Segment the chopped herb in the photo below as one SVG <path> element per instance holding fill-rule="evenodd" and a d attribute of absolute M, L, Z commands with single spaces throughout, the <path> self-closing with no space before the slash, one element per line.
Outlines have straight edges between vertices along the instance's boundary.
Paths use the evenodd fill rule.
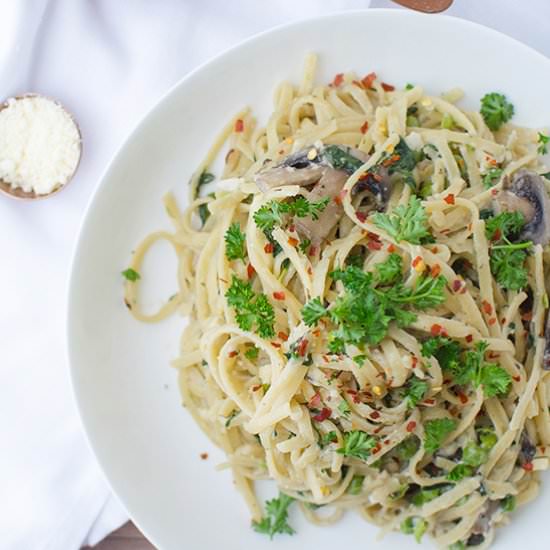
<path fill-rule="evenodd" d="M 411 501 L 413 505 L 419 507 L 429 502 L 442 495 L 445 491 L 449 489 L 449 485 L 442 485 L 438 486 L 428 487 L 421 489 L 412 496 Z"/>
<path fill-rule="evenodd" d="M 359 354 L 361 355 L 357 355 L 352 358 L 355 363 L 360 367 L 361 367 L 364 365 L 366 358 L 367 360 L 367 355 L 363 354 Z"/>
<path fill-rule="evenodd" d="M 511 383 L 511 377 L 505 369 L 493 363 L 487 363 L 484 359 L 485 352 L 488 346 L 487 342 L 477 342 L 474 349 L 466 352 L 464 355 L 464 367 L 460 377 L 460 382 L 457 377 L 458 383 L 463 383 L 470 380 L 476 387 L 483 385 L 485 396 L 490 397 L 506 394 Z"/>
<path fill-rule="evenodd" d="M 412 172 L 417 163 L 417 156 L 414 151 L 411 150 L 404 139 L 401 137 L 394 149 L 393 154 L 399 157 L 397 161 L 389 165 L 388 170 L 389 175 L 395 174 L 399 174 L 403 179 L 412 189 L 416 189 L 416 184 Z"/>
<path fill-rule="evenodd" d="M 215 179 L 214 175 L 206 171 L 203 171 L 199 177 L 196 188 L 195 193 L 195 198 L 199 195 L 201 187 L 211 182 Z"/>
<path fill-rule="evenodd" d="M 254 346 L 252 346 L 245 351 L 244 355 L 251 361 L 257 359 L 260 351 L 258 347 Z"/>
<path fill-rule="evenodd" d="M 227 418 L 225 423 L 225 427 L 228 428 L 235 417 L 239 415 L 241 411 L 239 410 L 233 410 L 229 416 Z"/>
<path fill-rule="evenodd" d="M 508 495 L 503 499 L 501 501 L 501 506 L 503 511 L 506 512 L 512 512 L 515 510 L 516 504 L 516 499 L 514 495 Z"/>
<path fill-rule="evenodd" d="M 123 277 L 127 280 L 131 282 L 134 282 L 140 279 L 141 277 L 139 273 L 133 269 L 129 268 L 124 271 L 121 272 Z"/>
<path fill-rule="evenodd" d="M 461 348 L 458 342 L 444 337 L 438 336 L 429 338 L 422 344 L 421 352 L 424 357 L 434 356 L 438 361 L 442 369 L 446 371 L 456 372 L 459 368 L 459 361 L 461 352 Z"/>
<path fill-rule="evenodd" d="M 449 546 L 448 549 L 449 550 L 465 550 L 466 547 L 463 541 L 457 541 Z"/>
<path fill-rule="evenodd" d="M 321 302 L 321 300 L 318 296 L 305 304 L 301 312 L 302 314 L 303 320 L 306 325 L 311 326 L 315 325 L 321 318 L 327 315 L 327 309 Z"/>
<path fill-rule="evenodd" d="M 478 445 L 474 442 L 470 442 L 463 448 L 462 461 L 463 463 L 472 467 L 476 468 L 483 464 L 487 461 L 488 457 L 488 450 Z"/>
<path fill-rule="evenodd" d="M 348 487 L 348 488 L 347 492 L 350 494 L 355 495 L 361 494 L 360 493 L 362 489 L 364 478 L 366 476 L 358 475 L 354 475 Z"/>
<path fill-rule="evenodd" d="M 363 165 L 363 162 L 340 147 L 336 145 L 330 145 L 324 148 L 323 154 L 327 162 L 334 168 L 338 170 L 343 170 L 350 174 L 354 172 Z"/>
<path fill-rule="evenodd" d="M 414 88 L 414 85 L 410 83 L 407 83 L 405 87 L 405 90 L 410 90 Z"/>
<path fill-rule="evenodd" d="M 393 451 L 398 458 L 403 461 L 407 461 L 411 459 L 416 453 L 420 447 L 420 443 L 419 439 L 415 436 L 409 436 L 398 444 L 393 450 Z"/>
<path fill-rule="evenodd" d="M 346 400 L 342 400 L 338 406 L 338 410 L 345 416 L 347 417 L 351 414 L 351 410 L 347 401 Z"/>
<path fill-rule="evenodd" d="M 548 153 L 548 144 L 550 140 L 550 136 L 545 135 L 539 132 L 538 135 L 538 144 L 537 152 L 542 155 L 544 155 Z"/>
<path fill-rule="evenodd" d="M 427 214 L 419 199 L 414 195 L 410 200 L 408 205 L 401 205 L 395 208 L 393 214 L 376 213 L 371 217 L 376 226 L 385 231 L 398 242 L 403 240 L 415 244 L 421 244 L 433 239 L 429 231 Z"/>
<path fill-rule="evenodd" d="M 525 218 L 521 212 L 516 211 L 514 212 L 503 212 L 486 220 L 485 228 L 486 235 L 489 240 L 498 240 L 503 237 L 512 238 L 520 232 L 525 223 Z"/>
<path fill-rule="evenodd" d="M 403 483 L 405 484 L 401 484 L 397 490 L 390 494 L 390 499 L 394 501 L 398 500 L 404 497 L 407 492 L 408 491 L 410 486 L 408 483 Z"/>
<path fill-rule="evenodd" d="M 344 446 L 336 450 L 338 453 L 348 457 L 354 457 L 362 460 L 366 460 L 369 458 L 371 450 L 376 446 L 376 439 L 365 432 L 358 430 L 354 430 L 344 434 Z"/>
<path fill-rule="evenodd" d="M 226 255 L 229 260 L 237 260 L 239 259 L 244 260 L 246 255 L 245 234 L 241 231 L 239 222 L 233 222 L 226 232 L 224 237 L 226 245 Z"/>
<path fill-rule="evenodd" d="M 318 219 L 319 215 L 323 212 L 329 201 L 328 197 L 316 202 L 311 202 L 299 195 L 293 202 L 281 202 L 272 200 L 260 207 L 254 214 L 253 218 L 258 228 L 264 231 L 270 231 L 277 225 L 283 225 L 283 215 L 287 214 L 292 216 L 303 217 L 309 216 L 314 220 Z"/>
<path fill-rule="evenodd" d="M 483 176 L 482 181 L 485 189 L 488 189 L 497 183 L 500 179 L 502 175 L 503 170 L 499 168 L 490 168 Z"/>
<path fill-rule="evenodd" d="M 427 529 L 428 525 L 427 521 L 421 518 L 415 517 L 409 517 L 402 522 L 400 526 L 401 531 L 405 534 L 413 534 L 417 543 L 420 543 L 423 536 Z"/>
<path fill-rule="evenodd" d="M 252 521 L 253 530 L 260 533 L 269 535 L 271 540 L 275 534 L 287 534 L 291 535 L 295 533 L 294 529 L 288 524 L 288 509 L 294 500 L 292 497 L 280 492 L 279 497 L 266 502 L 265 507 L 266 513 L 260 522 Z"/>
<path fill-rule="evenodd" d="M 265 294 L 255 294 L 250 283 L 244 281 L 232 274 L 232 283 L 225 295 L 229 305 L 235 309 L 237 323 L 242 330 L 251 330 L 255 324 L 259 335 L 264 338 L 268 338 L 274 336 L 274 324 L 275 316 L 273 307 Z"/>
<path fill-rule="evenodd" d="M 445 113 L 442 118 L 441 123 L 441 128 L 450 130 L 451 129 L 455 126 L 455 123 L 452 117 L 452 116 L 447 113 Z"/>
<path fill-rule="evenodd" d="M 514 113 L 514 106 L 506 100 L 506 97 L 502 94 L 492 92 L 485 95 L 481 100 L 481 104 L 480 113 L 482 116 L 489 129 L 496 131 L 506 122 L 511 119 Z"/>
<path fill-rule="evenodd" d="M 298 247 L 301 252 L 305 254 L 306 254 L 307 251 L 311 244 L 311 240 L 306 238 L 301 241 Z"/>
<path fill-rule="evenodd" d="M 329 432 L 324 434 L 320 437 L 319 442 L 320 447 L 323 448 L 327 445 L 331 443 L 333 443 L 337 441 L 337 435 L 335 431 L 331 431 Z"/>
<path fill-rule="evenodd" d="M 385 261 L 380 263 L 375 266 L 377 281 L 381 284 L 391 284 L 402 277 L 402 257 L 396 253 L 391 253 Z"/>
<path fill-rule="evenodd" d="M 419 126 L 419 121 L 417 117 L 413 115 L 408 115 L 406 118 L 406 125 L 409 127 L 415 127 Z"/>
<path fill-rule="evenodd" d="M 433 182 L 429 179 L 425 181 L 424 181 L 420 187 L 418 194 L 421 198 L 426 199 L 432 195 Z"/>
<path fill-rule="evenodd" d="M 345 261 L 346 265 L 349 266 L 354 266 L 360 268 L 362 268 L 365 260 L 365 254 L 363 253 L 360 253 L 356 254 L 352 254 L 348 255 Z"/>
<path fill-rule="evenodd" d="M 471 477 L 474 474 L 475 470 L 472 466 L 462 463 L 457 465 L 448 473 L 447 478 L 448 480 L 457 482 L 467 477 Z"/>
<path fill-rule="evenodd" d="M 410 408 L 414 408 L 424 397 L 428 391 L 429 385 L 427 381 L 420 379 L 413 375 L 408 381 L 405 387 L 404 395 L 407 400 L 407 406 Z"/>
<path fill-rule="evenodd" d="M 440 418 L 438 419 L 428 420 L 425 424 L 425 434 L 424 447 L 427 453 L 433 453 L 439 449 L 448 435 L 457 427 L 457 421 L 449 418 Z"/>
<path fill-rule="evenodd" d="M 477 431 L 481 446 L 485 449 L 489 450 L 497 443 L 498 439 L 494 430 L 489 428 L 482 428 Z"/>

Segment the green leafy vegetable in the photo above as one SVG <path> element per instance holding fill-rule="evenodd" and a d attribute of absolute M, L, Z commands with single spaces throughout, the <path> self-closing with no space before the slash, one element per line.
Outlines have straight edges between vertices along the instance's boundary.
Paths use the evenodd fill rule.
<path fill-rule="evenodd" d="M 481 428 L 477 430 L 477 432 L 481 446 L 485 449 L 489 450 L 497 443 L 498 439 L 494 429 L 486 428 Z"/>
<path fill-rule="evenodd" d="M 413 505 L 419 507 L 429 502 L 442 495 L 448 489 L 453 486 L 449 484 L 423 488 L 418 491 L 412 496 L 411 501 Z"/>
<path fill-rule="evenodd" d="M 327 314 L 327 310 L 321 302 L 321 298 L 316 297 L 305 304 L 301 312 L 302 314 L 303 320 L 306 325 L 311 326 L 315 325 L 317 322 Z"/>
<path fill-rule="evenodd" d="M 415 244 L 422 244 L 432 239 L 428 225 L 428 218 L 426 212 L 419 199 L 414 195 L 410 200 L 408 205 L 401 205 L 395 208 L 392 214 L 376 213 L 372 216 L 373 221 L 377 227 L 385 231 L 398 242 L 403 240 Z"/>
<path fill-rule="evenodd" d="M 490 188 L 498 182 L 502 176 L 503 170 L 499 168 L 490 168 L 483 176 L 482 180 L 483 184 L 486 189 Z"/>
<path fill-rule="evenodd" d="M 538 135 L 538 144 L 537 152 L 542 155 L 547 154 L 548 152 L 548 144 L 550 140 L 550 136 L 545 135 L 539 132 Z"/>
<path fill-rule="evenodd" d="M 459 368 L 460 355 L 462 350 L 458 342 L 444 337 L 439 336 L 428 338 L 422 345 L 421 353 L 425 357 L 434 356 L 438 361 L 442 369 L 446 371 L 456 372 Z"/>
<path fill-rule="evenodd" d="M 139 273 L 133 269 L 129 268 L 124 271 L 121 272 L 123 277 L 127 280 L 131 282 L 135 282 L 141 278 Z"/>
<path fill-rule="evenodd" d="M 388 166 L 388 174 L 399 174 L 407 184 L 414 189 L 416 189 L 416 184 L 412 172 L 417 163 L 417 156 L 414 151 L 411 150 L 404 139 L 400 138 L 399 142 L 396 145 L 392 154 L 399 156 L 399 159 Z"/>
<path fill-rule="evenodd" d="M 252 522 L 253 529 L 257 532 L 269 535 L 271 540 L 275 534 L 287 534 L 291 535 L 295 533 L 294 529 L 288 524 L 288 509 L 294 500 L 293 498 L 283 493 L 279 493 L 279 497 L 266 502 L 265 507 L 266 513 L 260 522 Z"/>
<path fill-rule="evenodd" d="M 502 94 L 492 92 L 485 95 L 481 100 L 481 105 L 480 112 L 489 129 L 496 131 L 506 122 L 511 119 L 514 113 L 514 106 L 506 100 L 506 97 Z"/>
<path fill-rule="evenodd" d="M 427 521 L 421 518 L 415 517 L 408 517 L 407 519 L 403 520 L 400 526 L 401 531 L 405 534 L 413 534 L 417 543 L 420 543 L 423 536 L 427 529 L 428 525 Z"/>
<path fill-rule="evenodd" d="M 325 147 L 323 153 L 325 159 L 334 169 L 345 171 L 350 174 L 354 172 L 362 166 L 363 162 L 346 151 L 342 148 L 336 145 L 330 145 Z"/>
<path fill-rule="evenodd" d="M 447 113 L 445 113 L 442 118 L 441 123 L 441 128 L 444 129 L 449 129 L 449 130 L 453 128 L 455 124 L 453 119 L 452 116 Z"/>
<path fill-rule="evenodd" d="M 378 264 L 375 267 L 377 281 L 381 284 L 390 284 L 402 278 L 403 264 L 402 257 L 396 253 L 391 253 L 385 261 Z"/>
<path fill-rule="evenodd" d="M 496 364 L 485 362 L 484 357 L 488 344 L 485 341 L 477 342 L 474 349 L 464 353 L 464 368 L 459 379 L 457 376 L 457 382 L 460 383 L 471 381 L 475 387 L 482 385 L 486 396 L 489 397 L 506 394 L 511 383 L 511 377 L 506 370 Z"/>
<path fill-rule="evenodd" d="M 525 218 L 521 212 L 509 212 L 505 211 L 497 215 L 486 220 L 485 227 L 486 236 L 490 240 L 499 240 L 503 237 L 512 237 L 520 232 L 525 223 Z"/>
<path fill-rule="evenodd" d="M 299 250 L 303 253 L 306 254 L 308 249 L 309 248 L 311 244 L 311 240 L 306 238 L 302 240 L 298 246 Z"/>
<path fill-rule="evenodd" d="M 408 381 L 405 387 L 404 395 L 407 400 L 407 404 L 409 408 L 414 408 L 424 397 L 429 389 L 429 385 L 427 381 L 420 379 L 413 375 Z"/>
<path fill-rule="evenodd" d="M 197 186 L 195 192 L 195 198 L 199 195 L 201 187 L 211 182 L 215 179 L 215 175 L 212 174 L 206 171 L 203 171 L 199 177 L 197 184 Z"/>
<path fill-rule="evenodd" d="M 226 232 L 224 237 L 226 245 L 226 255 L 229 260 L 236 260 L 241 259 L 242 261 L 246 257 L 245 234 L 241 230 L 238 222 L 233 222 Z"/>
<path fill-rule="evenodd" d="M 472 441 L 465 445 L 462 456 L 462 462 L 467 465 L 476 468 L 483 464 L 487 461 L 488 457 L 488 450 Z"/>
<path fill-rule="evenodd" d="M 346 400 L 342 400 L 338 406 L 338 410 L 345 416 L 349 416 L 351 414 L 351 410 L 347 401 Z"/>
<path fill-rule="evenodd" d="M 474 474 L 475 470 L 472 466 L 462 463 L 457 465 L 451 470 L 447 476 L 448 480 L 457 482 L 467 477 L 471 477 Z"/>
<path fill-rule="evenodd" d="M 260 207 L 254 214 L 253 218 L 258 228 L 264 231 L 270 231 L 277 225 L 283 225 L 283 215 L 287 214 L 291 216 L 304 217 L 310 216 L 315 221 L 328 205 L 329 199 L 326 198 L 316 202 L 311 202 L 299 195 L 293 202 L 281 202 L 272 200 Z"/>
<path fill-rule="evenodd" d="M 427 453 L 433 453 L 440 448 L 446 437 L 457 427 L 457 421 L 449 418 L 441 418 L 437 419 L 429 420 L 425 423 L 425 431 L 424 447 Z"/>
<path fill-rule="evenodd" d="M 400 499 L 403 498 L 409 489 L 410 485 L 407 483 L 405 483 L 400 485 L 398 489 L 392 493 L 390 495 L 391 500 L 395 501 Z"/>
<path fill-rule="evenodd" d="M 265 294 L 255 294 L 250 283 L 244 281 L 233 275 L 231 285 L 225 295 L 229 305 L 235 309 L 237 323 L 241 329 L 249 331 L 255 325 L 260 336 L 264 338 L 268 338 L 274 336 L 274 324 L 275 316 L 273 307 L 270 303 Z"/>
<path fill-rule="evenodd" d="M 320 447 L 323 448 L 327 445 L 331 443 L 333 443 L 337 441 L 337 436 L 335 431 L 331 431 L 329 432 L 324 434 L 320 437 L 319 442 Z"/>
<path fill-rule="evenodd" d="M 516 504 L 516 499 L 514 495 L 508 495 L 503 499 L 501 501 L 501 506 L 503 511 L 506 512 L 512 512 L 515 510 Z"/>
<path fill-rule="evenodd" d="M 352 479 L 349 486 L 347 491 L 349 494 L 356 495 L 360 494 L 360 493 L 362 489 L 364 478 L 366 476 L 359 475 L 355 475 Z"/>
<path fill-rule="evenodd" d="M 465 550 L 466 547 L 463 541 L 457 541 L 448 547 L 448 550 Z"/>
<path fill-rule="evenodd" d="M 244 355 L 251 361 L 257 359 L 260 351 L 256 346 L 252 346 L 245 351 Z"/>
<path fill-rule="evenodd" d="M 344 434 L 344 446 L 336 450 L 338 453 L 348 457 L 354 457 L 362 460 L 366 460 L 369 458 L 371 450 L 376 446 L 376 439 L 365 432 L 358 430 L 354 430 Z"/>
<path fill-rule="evenodd" d="M 392 452 L 402 461 L 408 461 L 415 455 L 418 450 L 420 446 L 420 440 L 415 436 L 409 436 L 400 443 L 394 448 Z"/>

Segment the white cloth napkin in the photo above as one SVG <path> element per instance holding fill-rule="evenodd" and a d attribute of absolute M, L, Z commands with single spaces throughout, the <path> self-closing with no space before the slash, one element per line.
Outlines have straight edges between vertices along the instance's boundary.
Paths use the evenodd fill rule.
<path fill-rule="evenodd" d="M 241 0 L 227 3 L 220 0 L 137 0 L 123 2 L 111 0 L 2 0 L 0 24 L 0 98 L 32 90 L 59 99 L 79 120 L 84 140 L 84 157 L 74 182 L 56 197 L 37 203 L 21 203 L 0 197 L 0 434 L 3 446 L 0 455 L 0 550 L 73 550 L 85 543 L 93 544 L 128 519 L 124 511 L 111 494 L 84 439 L 71 394 L 65 349 L 65 318 L 68 272 L 77 232 L 87 202 L 112 154 L 139 119 L 171 85 L 196 65 L 250 35 L 286 21 L 341 10 L 367 7 L 370 0 Z M 545 37 L 550 17 L 550 1 L 532 0 L 528 4 L 514 0 L 457 0 L 449 13 L 476 20 L 502 30 L 550 55 L 550 44 Z M 373 0 L 372 6 L 393 7 L 389 1 Z"/>

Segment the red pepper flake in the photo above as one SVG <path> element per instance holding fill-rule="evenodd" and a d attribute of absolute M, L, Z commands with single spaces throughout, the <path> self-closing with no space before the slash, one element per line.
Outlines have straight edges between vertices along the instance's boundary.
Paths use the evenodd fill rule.
<path fill-rule="evenodd" d="M 467 334 L 469 335 L 466 335 L 465 339 L 467 343 L 471 343 L 473 340 L 473 335 L 471 334 Z"/>
<path fill-rule="evenodd" d="M 492 189 L 491 191 L 491 195 L 494 196 L 496 196 L 498 193 L 499 192 L 498 189 Z"/>
<path fill-rule="evenodd" d="M 368 249 L 373 251 L 376 250 L 381 250 L 382 248 L 382 243 L 379 241 L 373 240 L 369 240 L 367 243 L 367 247 Z"/>
<path fill-rule="evenodd" d="M 371 418 L 374 419 L 378 419 L 380 417 L 380 413 L 377 411 L 373 411 L 370 415 Z"/>
<path fill-rule="evenodd" d="M 450 193 L 444 199 L 445 202 L 450 205 L 454 205 L 455 203 L 455 198 L 454 194 Z"/>
<path fill-rule="evenodd" d="M 327 355 L 323 355 L 322 357 L 324 362 L 327 363 L 331 362 L 330 361 Z"/>
<path fill-rule="evenodd" d="M 440 275 L 441 271 L 441 266 L 438 264 L 436 264 L 430 267 L 430 275 L 434 278 L 438 277 Z"/>
<path fill-rule="evenodd" d="M 422 261 L 422 257 L 421 256 L 417 256 L 413 259 L 412 263 L 412 267 L 414 268 Z"/>
<path fill-rule="evenodd" d="M 273 251 L 273 247 L 272 243 L 267 243 L 264 247 L 264 252 L 267 253 L 272 253 Z"/>
<path fill-rule="evenodd" d="M 417 357 L 413 355 L 412 358 L 412 368 L 416 368 L 418 364 L 418 360 L 419 361 Z"/>
<path fill-rule="evenodd" d="M 382 164 L 384 167 L 388 167 L 394 164 L 400 160 L 400 155 L 396 154 L 388 158 L 383 161 Z"/>
<path fill-rule="evenodd" d="M 490 319 L 489 319 L 488 323 L 490 326 L 494 325 L 497 321 L 498 320 L 494 317 Z"/>
<path fill-rule="evenodd" d="M 253 386 L 252 385 L 251 389 L 254 393 L 255 392 L 262 388 L 262 384 L 258 384 Z"/>
<path fill-rule="evenodd" d="M 340 86 L 343 82 L 344 78 L 343 77 L 343 73 L 339 73 L 335 75 L 335 76 L 332 83 L 334 87 L 336 87 Z"/>
<path fill-rule="evenodd" d="M 362 79 L 361 81 L 364 87 L 367 89 L 371 88 L 374 81 L 377 77 L 375 72 L 371 72 Z"/>
<path fill-rule="evenodd" d="M 375 447 L 373 448 L 372 452 L 373 454 L 377 454 L 381 449 L 382 448 L 380 444 L 381 443 L 377 443 Z M 376 431 L 375 433 L 377 433 Z"/>
<path fill-rule="evenodd" d="M 234 131 L 238 133 L 243 132 L 244 130 L 244 123 L 242 119 L 237 119 L 235 122 Z"/>
<path fill-rule="evenodd" d="M 308 403 L 308 407 L 314 408 L 318 408 L 321 403 L 321 397 L 318 391 L 313 396 Z"/>
<path fill-rule="evenodd" d="M 207 460 L 209 455 L 207 454 L 209 453 L 204 452 L 200 454 L 200 458 L 203 460 Z"/>
<path fill-rule="evenodd" d="M 308 252 L 309 256 L 315 256 L 317 253 L 317 247 L 315 246 L 311 246 Z"/>
<path fill-rule="evenodd" d="M 532 462 L 528 462 L 522 465 L 523 469 L 527 472 L 532 472 L 533 470 L 533 464 Z"/>
<path fill-rule="evenodd" d="M 281 344 L 277 342 L 271 342 L 271 345 L 276 348 L 281 348 Z"/>
<path fill-rule="evenodd" d="M 443 330 L 443 327 L 439 324 L 433 324 L 430 329 L 430 331 L 433 336 L 437 336 L 441 334 Z"/>
<path fill-rule="evenodd" d="M 383 428 L 383 426 L 379 426 L 379 427 L 372 431 L 376 434 L 378 434 Z"/>
<path fill-rule="evenodd" d="M 462 285 L 462 281 L 458 279 L 455 279 L 452 284 L 452 288 L 454 292 L 458 292 L 461 289 Z"/>
<path fill-rule="evenodd" d="M 332 411 L 331 409 L 327 407 L 323 407 L 320 413 L 312 417 L 313 420 L 317 422 L 322 422 L 331 417 Z"/>
<path fill-rule="evenodd" d="M 288 340 L 288 336 L 285 332 L 281 331 L 279 333 L 278 331 L 278 336 L 281 340 L 286 341 Z"/>
<path fill-rule="evenodd" d="M 250 279 L 254 276 L 255 272 L 255 271 L 254 267 L 250 264 L 248 264 L 247 267 L 247 273 L 248 279 Z"/>
<path fill-rule="evenodd" d="M 284 292 L 276 291 L 274 292 L 273 293 L 273 298 L 276 300 L 284 300 L 285 298 L 285 294 Z"/>
<path fill-rule="evenodd" d="M 230 352 L 229 352 L 228 356 L 231 358 L 236 357 L 238 354 L 238 352 L 234 350 Z"/>
<path fill-rule="evenodd" d="M 521 376 L 517 375 L 512 377 L 514 381 L 519 382 L 521 381 Z"/>
<path fill-rule="evenodd" d="M 368 131 L 369 125 L 368 121 L 365 121 L 361 127 L 360 130 L 361 133 L 364 134 Z"/>
<path fill-rule="evenodd" d="M 437 246 L 435 246 L 431 248 L 431 252 L 435 254 L 439 253 L 437 252 L 439 251 Z"/>
<path fill-rule="evenodd" d="M 336 195 L 333 199 L 334 203 L 341 207 L 342 204 L 342 197 L 341 199 L 340 195 Z"/>
<path fill-rule="evenodd" d="M 356 216 L 359 221 L 363 223 L 366 220 L 367 216 L 364 212 L 356 211 Z"/>
<path fill-rule="evenodd" d="M 417 425 L 415 421 L 410 421 L 407 425 L 406 427 L 406 431 L 410 433 L 416 428 L 416 424 Z"/>
<path fill-rule="evenodd" d="M 496 352 L 491 351 L 490 353 L 489 351 L 488 358 L 491 359 L 498 359 L 500 356 L 500 354 Z"/>
<path fill-rule="evenodd" d="M 431 399 L 428 399 L 424 400 L 423 404 L 430 406 L 435 404 L 435 400 L 430 398 Z"/>
<path fill-rule="evenodd" d="M 388 252 L 392 253 L 395 252 L 396 248 L 393 244 L 390 244 L 387 248 Z"/>
<path fill-rule="evenodd" d="M 310 266 L 308 266 L 307 271 L 308 274 L 311 275 L 312 275 L 312 267 Z"/>
<path fill-rule="evenodd" d="M 388 92 L 389 91 L 394 91 L 395 89 L 396 88 L 392 85 L 388 84 L 384 82 L 382 82 L 381 85 L 384 90 L 384 91 Z"/>
<path fill-rule="evenodd" d="M 321 332 L 319 328 L 317 328 L 312 331 L 313 336 L 318 337 L 320 336 Z"/>
<path fill-rule="evenodd" d="M 289 232 L 295 232 L 296 230 L 295 225 L 293 224 L 289 225 L 288 228 Z"/>
<path fill-rule="evenodd" d="M 468 401 L 469 400 L 467 396 L 462 392 L 458 392 L 458 394 L 457 395 L 462 404 L 466 404 Z"/>
<path fill-rule="evenodd" d="M 493 310 L 492 306 L 491 305 L 488 301 L 484 300 L 482 302 L 482 306 L 483 310 L 486 314 L 491 315 Z"/>
<path fill-rule="evenodd" d="M 308 340 L 304 338 L 302 338 L 296 349 L 297 354 L 301 357 L 305 356 L 308 344 Z"/>
<path fill-rule="evenodd" d="M 288 240 L 288 244 L 294 247 L 296 247 L 299 243 L 298 239 L 297 239 L 293 237 L 289 237 Z"/>

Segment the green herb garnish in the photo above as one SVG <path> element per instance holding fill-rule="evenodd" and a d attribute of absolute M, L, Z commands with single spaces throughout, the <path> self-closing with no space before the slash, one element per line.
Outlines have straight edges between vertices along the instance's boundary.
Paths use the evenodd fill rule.
<path fill-rule="evenodd" d="M 139 273 L 132 268 L 129 268 L 121 272 L 124 278 L 129 281 L 131 282 L 135 282 L 141 278 Z"/>
<path fill-rule="evenodd" d="M 500 179 L 502 175 L 503 170 L 499 168 L 490 168 L 483 176 L 482 181 L 485 189 L 488 189 L 497 183 Z"/>
<path fill-rule="evenodd" d="M 413 375 L 407 382 L 405 387 L 404 396 L 407 400 L 407 404 L 409 408 L 414 408 L 424 397 L 428 391 L 429 385 L 427 381 L 420 379 Z"/>
<path fill-rule="evenodd" d="M 550 136 L 545 135 L 539 132 L 538 135 L 538 144 L 537 152 L 542 155 L 547 154 L 548 152 L 548 144 L 550 140 Z"/>
<path fill-rule="evenodd" d="M 293 498 L 283 493 L 279 493 L 279 497 L 266 502 L 265 507 L 266 513 L 260 522 L 252 522 L 253 529 L 257 532 L 268 535 L 272 539 L 275 534 L 287 534 L 291 535 L 295 533 L 294 529 L 288 524 L 288 509 L 294 500 Z"/>
<path fill-rule="evenodd" d="M 291 216 L 304 217 L 310 216 L 315 221 L 326 207 L 329 201 L 328 197 L 316 202 L 311 202 L 299 195 L 293 202 L 281 202 L 272 200 L 260 207 L 254 214 L 253 218 L 258 228 L 264 231 L 270 231 L 276 226 L 283 225 L 283 217 L 286 213 Z"/>
<path fill-rule="evenodd" d="M 424 447 L 427 453 L 433 453 L 439 449 L 448 435 L 457 427 L 457 421 L 449 418 L 440 418 L 438 419 L 428 420 L 425 424 L 425 432 Z"/>
<path fill-rule="evenodd" d="M 344 434 L 344 446 L 336 450 L 338 453 L 348 457 L 354 457 L 362 460 L 366 460 L 369 458 L 371 450 L 376 446 L 376 439 L 365 432 L 358 430 L 354 430 Z"/>
<path fill-rule="evenodd" d="M 230 260 L 236 260 L 240 259 L 243 260 L 246 256 L 245 234 L 241 231 L 239 222 L 233 222 L 226 232 L 224 238 L 226 245 L 226 257 Z"/>
<path fill-rule="evenodd" d="M 481 104 L 480 113 L 482 116 L 489 129 L 496 131 L 506 122 L 511 119 L 514 113 L 514 106 L 506 100 L 506 97 L 502 94 L 492 92 L 485 95 L 481 100 Z"/>

